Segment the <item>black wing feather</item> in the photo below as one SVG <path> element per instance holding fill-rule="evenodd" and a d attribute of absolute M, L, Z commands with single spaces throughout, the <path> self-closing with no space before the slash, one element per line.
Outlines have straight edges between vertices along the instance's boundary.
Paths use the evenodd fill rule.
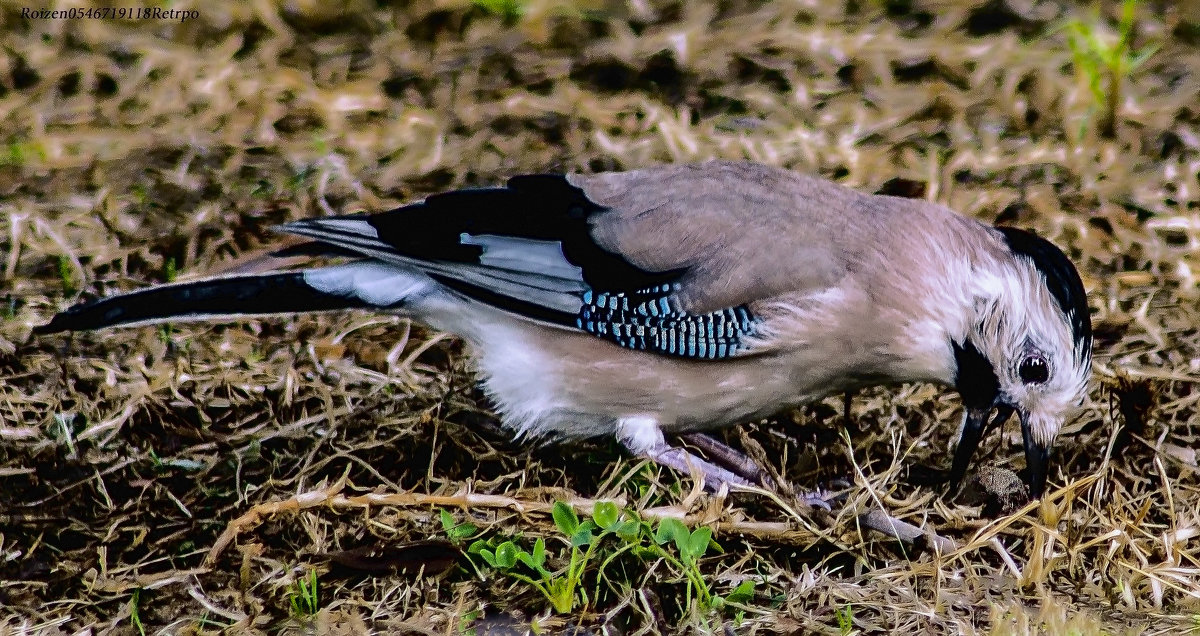
<path fill-rule="evenodd" d="M 566 260 L 583 269 L 584 282 L 595 289 L 630 290 L 650 288 L 679 279 L 684 270 L 654 272 L 638 268 L 619 255 L 605 250 L 596 244 L 591 235 L 591 218 L 606 211 L 587 198 L 583 191 L 572 185 L 562 175 L 527 175 L 510 178 L 506 187 L 454 191 L 430 196 L 424 202 L 369 217 L 368 222 L 379 232 L 379 237 L 408 257 L 468 263 L 478 262 L 483 248 L 460 243 L 461 234 L 481 235 L 488 234 L 559 242 Z"/>

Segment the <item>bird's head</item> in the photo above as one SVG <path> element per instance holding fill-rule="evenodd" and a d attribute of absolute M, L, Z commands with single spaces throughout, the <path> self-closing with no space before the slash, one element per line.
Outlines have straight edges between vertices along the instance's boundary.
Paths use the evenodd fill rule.
<path fill-rule="evenodd" d="M 1091 363 L 1092 331 L 1085 291 L 1078 272 L 1063 252 L 1047 240 L 1017 228 L 998 228 L 1012 255 L 979 283 L 982 293 L 978 294 L 972 323 L 962 341 L 954 343 L 957 366 L 956 385 L 964 401 L 964 419 L 950 477 L 952 488 L 956 490 L 985 429 L 1001 425 L 1015 412 L 1020 417 L 1032 496 L 1039 497 L 1044 489 L 1050 449 L 1064 422 L 1080 408 L 1086 395 Z"/>

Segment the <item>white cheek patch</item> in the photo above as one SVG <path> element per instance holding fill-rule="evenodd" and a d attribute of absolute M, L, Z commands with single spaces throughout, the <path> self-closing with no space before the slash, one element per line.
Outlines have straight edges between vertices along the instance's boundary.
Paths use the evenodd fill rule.
<path fill-rule="evenodd" d="M 417 271 L 377 262 L 359 262 L 325 268 L 304 271 L 304 282 L 319 291 L 333 295 L 356 298 L 376 307 L 387 307 L 397 305 L 433 289 L 436 284 L 426 275 Z"/>

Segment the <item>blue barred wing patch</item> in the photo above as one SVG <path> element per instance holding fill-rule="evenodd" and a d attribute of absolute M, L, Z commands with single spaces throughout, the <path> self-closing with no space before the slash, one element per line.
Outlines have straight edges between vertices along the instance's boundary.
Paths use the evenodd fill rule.
<path fill-rule="evenodd" d="M 702 360 L 718 360 L 732 357 L 746 350 L 743 338 L 752 334 L 757 321 L 745 305 L 705 314 L 692 314 L 678 309 L 670 300 L 674 290 L 673 285 L 661 285 L 633 292 L 608 293 L 588 291 L 583 294 L 583 304 L 576 322 L 577 328 L 627 348 Z"/>

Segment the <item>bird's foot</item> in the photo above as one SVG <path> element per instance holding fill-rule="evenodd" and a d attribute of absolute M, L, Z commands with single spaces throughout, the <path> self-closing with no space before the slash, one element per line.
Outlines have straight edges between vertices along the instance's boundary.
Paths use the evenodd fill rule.
<path fill-rule="evenodd" d="M 656 421 L 648 417 L 623 418 L 618 427 L 617 437 L 629 451 L 683 474 L 698 473 L 703 479 L 705 489 L 718 493 L 723 487 L 760 487 L 776 493 L 785 499 L 828 511 L 839 497 L 836 493 L 823 490 L 807 493 L 797 493 L 775 473 L 763 467 L 767 453 L 755 442 L 745 440 L 756 452 L 757 460 L 704 433 L 689 433 L 681 436 L 684 441 L 706 454 L 712 461 L 700 457 L 684 448 L 671 446 L 666 442 Z"/>
<path fill-rule="evenodd" d="M 794 498 L 799 502 L 811 508 L 820 508 L 828 512 L 832 512 L 832 502 L 838 499 L 838 494 L 820 489 L 815 491 L 806 493 L 798 493 Z"/>
<path fill-rule="evenodd" d="M 684 474 L 692 474 L 694 470 L 699 472 L 707 489 L 717 493 L 723 486 L 751 486 L 753 482 L 727 469 L 696 456 L 685 449 L 671 446 L 666 441 L 656 419 L 646 416 L 636 416 L 621 419 L 617 425 L 616 438 L 633 454 L 650 460 Z"/>
<path fill-rule="evenodd" d="M 682 448 L 670 446 L 664 442 L 644 450 L 641 454 L 659 464 L 673 469 L 684 474 L 692 474 L 694 470 L 699 472 L 703 479 L 705 488 L 713 492 L 718 492 L 724 487 L 738 486 L 743 487 L 753 486 L 752 482 L 733 472 L 699 457 Z"/>
<path fill-rule="evenodd" d="M 716 464 L 739 476 L 748 482 L 760 484 L 765 488 L 774 490 L 776 486 L 774 481 L 769 474 L 765 471 L 752 459 L 743 453 L 704 433 L 690 433 L 680 436 L 684 441 L 694 446 L 713 459 Z"/>
<path fill-rule="evenodd" d="M 832 503 L 841 497 L 838 493 L 822 489 L 813 492 L 797 493 L 788 484 L 780 485 L 780 481 L 757 461 L 748 455 L 729 446 L 706 433 L 691 433 L 680 436 L 684 441 L 705 453 L 718 467 L 731 472 L 751 484 L 760 484 L 764 489 L 772 491 L 809 507 L 832 511 Z M 759 454 L 766 453 L 759 447 Z"/>
<path fill-rule="evenodd" d="M 820 508 L 831 512 L 834 505 L 842 505 L 848 497 L 848 491 L 852 483 L 846 479 L 836 478 L 814 491 L 805 493 L 798 493 L 794 495 L 794 499 L 808 506 Z"/>
<path fill-rule="evenodd" d="M 774 479 L 745 456 L 719 442 L 715 443 L 734 454 L 728 457 L 701 445 L 689 437 L 688 441 L 701 448 L 720 463 L 714 463 L 699 457 L 683 448 L 670 446 L 664 442 L 643 450 L 639 454 L 655 462 L 684 474 L 698 473 L 703 479 L 704 487 L 711 492 L 718 492 L 723 488 L 758 486 L 781 495 L 787 500 L 797 502 L 806 506 L 832 512 L 833 503 L 843 496 L 838 493 L 822 489 L 805 493 L 795 493 L 789 489 L 785 492 L 777 487 Z M 751 464 L 755 470 L 747 470 L 746 463 L 726 461 L 735 457 Z"/>

